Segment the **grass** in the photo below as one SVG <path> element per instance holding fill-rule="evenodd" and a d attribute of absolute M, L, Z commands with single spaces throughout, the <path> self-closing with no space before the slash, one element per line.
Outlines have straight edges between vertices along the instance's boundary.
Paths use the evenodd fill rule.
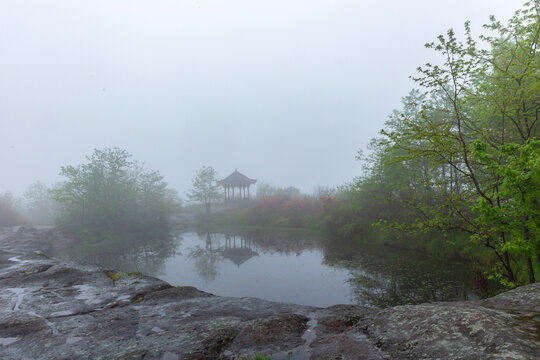
<path fill-rule="evenodd" d="M 237 360 L 272 360 L 272 357 L 268 355 L 261 354 L 257 354 L 252 356 L 244 358 L 237 358 Z"/>
<path fill-rule="evenodd" d="M 141 271 L 138 270 L 134 272 L 110 271 L 106 271 L 106 275 L 116 283 L 119 280 L 126 277 L 131 276 L 135 276 L 135 277 L 143 275 Z"/>

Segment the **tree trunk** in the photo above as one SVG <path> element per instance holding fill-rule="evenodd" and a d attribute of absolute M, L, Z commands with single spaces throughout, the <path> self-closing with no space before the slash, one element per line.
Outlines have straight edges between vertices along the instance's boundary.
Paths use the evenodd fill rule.
<path fill-rule="evenodd" d="M 210 214 L 210 203 L 208 202 L 205 203 L 206 209 L 206 216 L 209 216 Z"/>
<path fill-rule="evenodd" d="M 529 283 L 535 283 L 535 279 L 534 270 L 531 257 L 527 257 L 527 266 L 529 278 Z"/>
<path fill-rule="evenodd" d="M 512 269 L 508 252 L 505 252 L 504 255 L 505 263 L 505 267 L 507 271 L 509 281 L 514 282 L 516 282 L 514 274 Z"/>
<path fill-rule="evenodd" d="M 535 283 L 535 279 L 534 270 L 532 262 L 532 258 L 528 255 L 526 261 L 527 262 L 527 266 L 529 278 L 529 283 Z M 528 244 L 530 241 L 530 232 L 528 227 L 524 225 L 523 231 L 524 230 L 525 240 Z M 527 221 L 529 217 L 525 217 L 525 221 Z"/>

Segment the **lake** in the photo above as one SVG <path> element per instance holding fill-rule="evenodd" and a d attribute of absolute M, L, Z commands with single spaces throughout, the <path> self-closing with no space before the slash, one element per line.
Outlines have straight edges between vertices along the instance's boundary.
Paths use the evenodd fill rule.
<path fill-rule="evenodd" d="M 320 238 L 300 232 L 260 231 L 238 231 L 215 233 L 179 232 L 165 238 L 160 237 L 137 247 L 126 249 L 117 248 L 91 252 L 86 249 L 77 252 L 79 259 L 127 271 L 139 270 L 146 274 L 155 276 L 177 286 L 194 286 L 204 291 L 223 296 L 257 297 L 269 300 L 316 306 L 328 306 L 336 304 L 354 304 L 380 307 L 438 301 L 463 300 L 476 298 L 472 289 L 471 271 L 470 264 L 432 257 L 419 252 L 392 248 L 387 246 L 338 241 Z"/>

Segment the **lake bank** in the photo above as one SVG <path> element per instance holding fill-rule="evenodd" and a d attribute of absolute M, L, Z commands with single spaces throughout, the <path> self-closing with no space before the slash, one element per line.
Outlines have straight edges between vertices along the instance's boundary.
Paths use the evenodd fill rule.
<path fill-rule="evenodd" d="M 0 270 L 1 302 L 6 305 L 0 311 L 0 356 L 5 359 L 35 358 L 40 359 L 96 358 L 119 359 L 236 359 L 261 354 L 272 355 L 274 359 L 288 358 L 290 353 L 292 359 L 321 359 L 339 357 L 346 359 L 423 358 L 534 358 L 539 345 L 537 329 L 540 312 L 540 284 L 528 285 L 486 300 L 401 306 L 382 309 L 343 305 L 321 308 L 274 302 L 253 298 L 217 297 L 190 287 L 173 287 L 165 282 L 151 277 L 126 274 L 112 277 L 108 270 L 98 266 L 61 262 L 47 256 L 55 245 L 57 234 L 46 230 L 22 228 L 15 232 L 8 228 L 0 231 Z"/>

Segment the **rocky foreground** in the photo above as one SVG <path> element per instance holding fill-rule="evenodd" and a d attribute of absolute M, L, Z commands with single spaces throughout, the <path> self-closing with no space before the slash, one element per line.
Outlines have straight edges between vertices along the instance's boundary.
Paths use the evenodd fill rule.
<path fill-rule="evenodd" d="M 537 359 L 540 354 L 540 283 L 522 287 L 483 301 L 440 303 L 377 309 L 346 305 L 319 308 L 274 302 L 253 298 L 236 298 L 215 296 L 190 287 L 174 287 L 153 277 L 122 274 L 96 266 L 67 263 L 49 257 L 55 244 L 55 234 L 50 231 L 27 228 L 0 230 L 0 359 L 254 359 L 256 355 L 269 355 L 274 359 L 385 359 L 389 358 L 432 359 Z"/>

